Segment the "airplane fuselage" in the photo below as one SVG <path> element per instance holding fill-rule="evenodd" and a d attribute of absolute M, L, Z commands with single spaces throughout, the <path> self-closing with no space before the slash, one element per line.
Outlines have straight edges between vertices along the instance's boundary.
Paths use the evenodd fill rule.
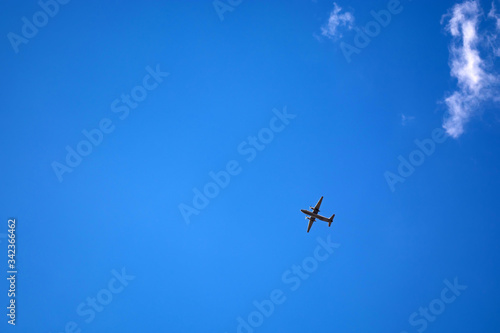
<path fill-rule="evenodd" d="M 306 210 L 305 209 L 301 209 L 301 213 L 302 212 L 305 214 L 326 222 L 330 222 L 334 219 L 330 219 L 328 218 L 314 213 Z"/>

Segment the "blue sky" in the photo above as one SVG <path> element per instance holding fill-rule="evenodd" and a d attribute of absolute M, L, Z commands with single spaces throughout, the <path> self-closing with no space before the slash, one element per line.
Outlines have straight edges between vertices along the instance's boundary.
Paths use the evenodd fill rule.
<path fill-rule="evenodd" d="M 498 332 L 500 231 L 498 225 L 500 119 L 498 115 L 498 4 L 487 1 L 322 1 L 175 1 L 163 2 L 40 1 L 4 2 L 1 7 L 3 100 L 0 142 L 3 159 L 0 165 L 2 224 L 0 246 L 7 253 L 7 219 L 16 217 L 16 328 L 7 323 L 8 282 L 1 283 L 3 311 L 2 332 L 279 332 Z M 337 214 L 331 228 L 319 220 L 307 234 L 307 222 L 300 210 L 315 204 L 323 195 L 323 215 Z M 366 34 L 366 27 L 375 29 L 361 47 L 359 34 Z M 1 267 L 7 277 L 7 255 Z M 218 173 L 219 185 L 212 179 Z"/>

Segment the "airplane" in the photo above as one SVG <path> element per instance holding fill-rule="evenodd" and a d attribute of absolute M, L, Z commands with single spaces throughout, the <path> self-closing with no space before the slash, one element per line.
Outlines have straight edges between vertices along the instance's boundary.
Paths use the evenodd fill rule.
<path fill-rule="evenodd" d="M 311 207 L 309 208 L 313 210 L 311 211 L 313 212 L 302 209 L 301 208 L 301 212 L 309 216 L 304 217 L 309 220 L 309 222 L 307 232 L 311 229 L 312 225 L 316 219 L 329 223 L 329 228 L 335 216 L 335 214 L 334 214 L 329 218 L 322 216 L 318 214 L 320 210 L 319 209 L 323 199 L 323 195 L 319 200 L 315 207 Z"/>

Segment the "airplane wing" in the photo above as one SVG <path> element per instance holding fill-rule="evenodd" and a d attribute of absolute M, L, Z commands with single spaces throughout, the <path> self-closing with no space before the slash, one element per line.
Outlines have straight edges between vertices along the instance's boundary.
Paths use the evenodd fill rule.
<path fill-rule="evenodd" d="M 315 218 L 312 218 L 312 216 L 309 220 L 309 222 L 307 231 L 308 233 L 311 228 L 314 222 Z"/>
<path fill-rule="evenodd" d="M 319 209 L 323 199 L 323 195 L 319 200 L 315 207 L 314 206 L 313 213 L 316 214 L 320 211 Z"/>

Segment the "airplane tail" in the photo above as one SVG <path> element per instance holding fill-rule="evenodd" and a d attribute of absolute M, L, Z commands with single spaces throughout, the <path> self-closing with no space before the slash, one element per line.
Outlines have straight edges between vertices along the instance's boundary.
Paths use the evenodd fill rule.
<path fill-rule="evenodd" d="M 331 222 L 332 223 L 335 216 L 335 214 L 334 214 L 330 217 L 329 222 L 329 228 L 331 226 Z"/>

